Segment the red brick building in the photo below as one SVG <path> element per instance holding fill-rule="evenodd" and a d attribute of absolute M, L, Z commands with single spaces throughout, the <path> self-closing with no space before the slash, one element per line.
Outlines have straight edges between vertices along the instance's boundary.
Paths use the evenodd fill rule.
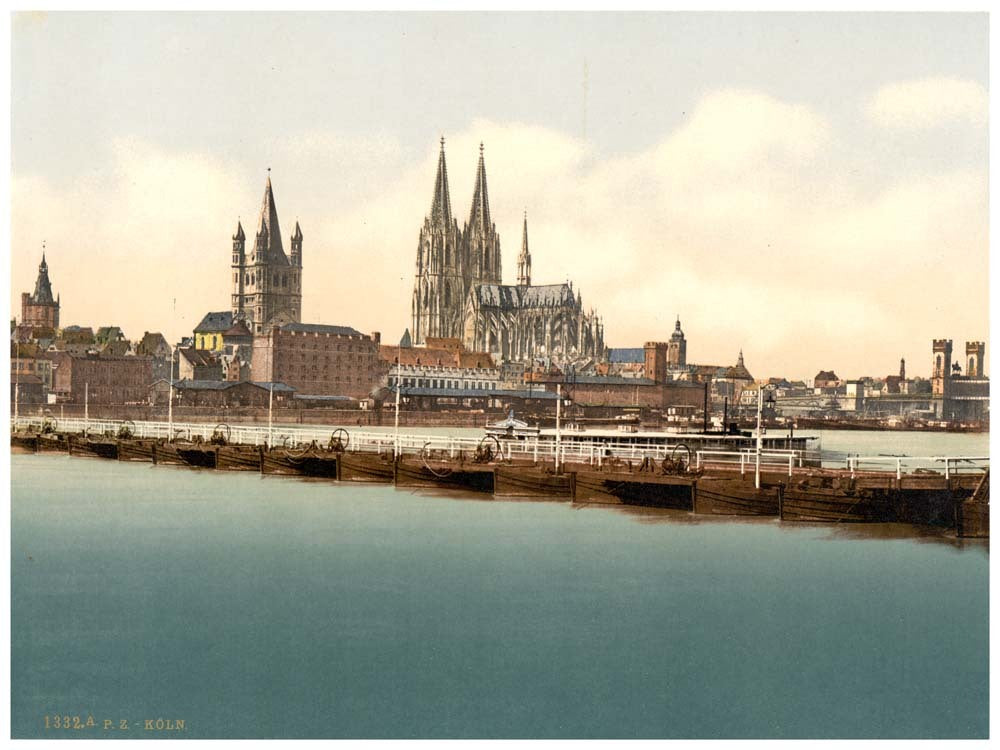
<path fill-rule="evenodd" d="M 298 394 L 318 396 L 347 396 L 358 399 L 366 398 L 378 382 L 382 372 L 379 362 L 379 334 L 366 335 L 350 327 L 297 323 L 289 323 L 273 327 L 269 333 L 254 338 L 251 371 L 253 380 L 259 382 L 280 382 L 292 386 Z"/>
<path fill-rule="evenodd" d="M 492 369 L 496 366 L 490 353 L 470 351 L 465 348 L 460 339 L 450 338 L 427 337 L 425 346 L 415 347 L 403 344 L 409 341 L 408 332 L 400 346 L 379 345 L 379 357 L 384 363 L 406 365 L 426 365 L 465 368 Z"/>
<path fill-rule="evenodd" d="M 152 358 L 136 356 L 115 357 L 57 352 L 50 355 L 52 362 L 52 391 L 59 402 L 82 404 L 86 399 L 93 404 L 141 404 L 147 402 L 149 385 L 152 381 Z"/>

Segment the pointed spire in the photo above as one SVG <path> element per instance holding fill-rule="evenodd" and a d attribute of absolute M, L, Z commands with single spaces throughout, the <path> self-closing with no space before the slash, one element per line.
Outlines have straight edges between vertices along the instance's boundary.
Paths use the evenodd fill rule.
<path fill-rule="evenodd" d="M 53 304 L 54 302 L 50 281 L 48 275 L 48 271 L 43 241 L 43 252 L 35 287 L 34 293 L 31 300 L 34 304 Z"/>
<path fill-rule="evenodd" d="M 245 240 L 245 234 L 241 224 L 241 222 L 238 218 L 238 223 L 236 232 L 234 236 L 233 235 L 233 240 L 237 241 L 241 241 Z"/>
<path fill-rule="evenodd" d="M 484 159 L 484 146 L 481 141 L 474 193 L 469 223 L 469 228 L 479 225 L 485 229 L 491 228 L 491 224 Z"/>
<path fill-rule="evenodd" d="M 284 256 L 280 230 L 270 177 L 270 168 L 268 168 L 268 175 L 258 225 L 255 249 L 258 259 L 262 256 L 268 259 L 278 255 Z"/>
<path fill-rule="evenodd" d="M 518 284 L 521 286 L 531 286 L 531 259 L 529 250 L 527 220 L 527 215 L 525 210 L 523 222 L 522 247 L 518 260 Z"/>
<path fill-rule="evenodd" d="M 744 366 L 744 359 L 742 350 L 741 348 L 739 352 L 737 366 Z"/>
<path fill-rule="evenodd" d="M 441 145 L 430 218 L 432 222 L 448 225 L 452 224 L 452 218 L 444 146 L 445 140 L 442 135 L 440 142 Z"/>
<path fill-rule="evenodd" d="M 298 222 L 296 219 L 295 229 L 293 234 L 292 239 L 297 241 L 304 239 Z"/>

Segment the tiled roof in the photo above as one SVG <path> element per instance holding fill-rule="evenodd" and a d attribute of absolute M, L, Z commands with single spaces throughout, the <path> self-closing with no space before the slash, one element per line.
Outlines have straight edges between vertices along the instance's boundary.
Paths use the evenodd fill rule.
<path fill-rule="evenodd" d="M 199 324 L 194 330 L 195 333 L 222 333 L 232 327 L 233 323 L 233 315 L 231 311 L 208 312 Z"/>
<path fill-rule="evenodd" d="M 618 376 L 586 375 L 577 375 L 567 379 L 567 384 L 571 386 L 574 384 L 597 385 L 654 385 L 656 381 L 646 378 L 633 378 Z"/>
<path fill-rule="evenodd" d="M 430 396 L 458 398 L 513 398 L 549 400 L 558 399 L 558 394 L 540 388 L 535 390 L 485 390 L 462 388 L 443 388 L 409 387 L 403 386 L 400 393 L 405 396 Z M 390 387 L 391 392 L 395 391 Z"/>
<path fill-rule="evenodd" d="M 643 348 L 612 348 L 608 350 L 609 362 L 614 363 L 645 363 L 645 352 Z"/>
<path fill-rule="evenodd" d="M 180 354 L 191 364 L 197 366 L 213 366 L 218 364 L 218 360 L 212 352 L 208 350 L 190 349 L 180 349 Z"/>
<path fill-rule="evenodd" d="M 298 333 L 312 333 L 336 335 L 364 335 L 352 327 L 318 324 L 296 323 L 292 322 L 280 326 L 280 330 Z"/>
<path fill-rule="evenodd" d="M 224 390 L 241 385 L 249 384 L 264 390 L 272 390 L 276 392 L 295 392 L 294 388 L 286 384 L 277 382 L 273 383 L 250 381 L 228 381 L 200 379 L 196 380 L 183 379 L 173 383 L 175 388 L 185 390 Z"/>

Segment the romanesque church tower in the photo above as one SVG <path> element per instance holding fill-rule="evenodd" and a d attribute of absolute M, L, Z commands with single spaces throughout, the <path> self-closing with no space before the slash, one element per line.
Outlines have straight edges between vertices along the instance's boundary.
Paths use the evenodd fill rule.
<path fill-rule="evenodd" d="M 415 284 L 412 302 L 412 340 L 414 345 L 423 345 L 428 337 L 460 337 L 462 333 L 462 312 L 471 272 L 466 266 L 461 234 L 451 210 L 443 137 L 442 139 L 431 209 L 420 232 L 416 263 Z"/>
<path fill-rule="evenodd" d="M 255 334 L 264 333 L 273 323 L 301 322 L 302 244 L 303 236 L 297 221 L 290 242 L 290 258 L 284 251 L 270 177 L 268 176 L 253 248 L 248 256 L 246 249 L 246 237 L 240 222 L 233 237 L 232 254 L 233 280 L 232 309 L 234 317 L 244 319 L 249 330 Z"/>

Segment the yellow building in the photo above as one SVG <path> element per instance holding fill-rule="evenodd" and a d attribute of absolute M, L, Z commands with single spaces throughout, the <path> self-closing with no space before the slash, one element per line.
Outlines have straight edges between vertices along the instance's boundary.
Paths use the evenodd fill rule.
<path fill-rule="evenodd" d="M 195 349 L 217 352 L 224 352 L 224 333 L 233 326 L 233 315 L 231 311 L 224 311 L 220 312 L 208 312 L 194 330 L 194 337 Z"/>

